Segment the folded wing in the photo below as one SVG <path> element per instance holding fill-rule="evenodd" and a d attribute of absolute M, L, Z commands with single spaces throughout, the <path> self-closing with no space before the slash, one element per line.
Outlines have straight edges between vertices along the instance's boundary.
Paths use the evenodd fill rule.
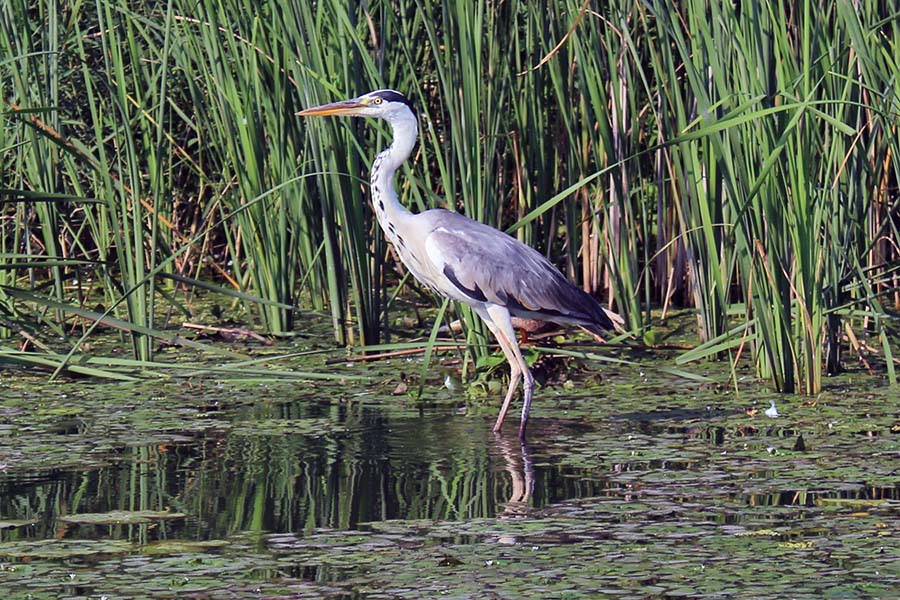
<path fill-rule="evenodd" d="M 604 308 L 592 297 L 566 279 L 558 269 L 537 251 L 502 232 L 453 212 L 435 211 L 431 231 L 425 239 L 425 246 L 432 267 L 444 277 L 441 287 L 455 299 L 471 304 L 490 303 L 503 306 L 516 316 L 560 323 L 578 324 L 593 329 L 613 329 L 613 323 Z"/>

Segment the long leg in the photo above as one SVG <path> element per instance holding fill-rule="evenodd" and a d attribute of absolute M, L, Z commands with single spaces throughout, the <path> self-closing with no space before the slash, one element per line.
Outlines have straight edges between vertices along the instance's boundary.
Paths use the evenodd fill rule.
<path fill-rule="evenodd" d="M 486 311 L 479 310 L 477 312 L 497 340 L 500 347 L 510 366 L 510 379 L 508 389 L 493 429 L 494 432 L 499 431 L 504 420 L 514 394 L 522 377 L 521 371 L 514 353 L 506 340 L 506 336 L 501 331 L 493 322 Z"/>
<path fill-rule="evenodd" d="M 497 339 L 510 365 L 511 373 L 511 385 L 508 391 L 493 431 L 498 431 L 502 425 L 520 376 L 523 381 L 523 405 L 519 430 L 519 437 L 524 438 L 532 400 L 534 380 L 517 344 L 515 332 L 508 309 L 498 305 L 490 305 L 484 310 L 487 318 L 479 310 L 480 314 Z"/>

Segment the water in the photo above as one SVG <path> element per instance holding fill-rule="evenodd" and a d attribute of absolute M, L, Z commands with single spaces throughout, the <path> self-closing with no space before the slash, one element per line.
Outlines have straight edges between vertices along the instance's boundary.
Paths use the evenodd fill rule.
<path fill-rule="evenodd" d="M 116 408 L 118 393 L 98 411 L 89 406 L 98 398 L 61 394 L 45 409 L 52 417 L 23 442 L 35 444 L 18 458 L 10 448 L 0 480 L 0 515 L 7 520 L 35 521 L 17 533 L 36 540 L 54 536 L 58 531 L 50 505 L 72 513 L 101 513 L 123 509 L 185 512 L 186 519 L 160 525 L 153 535 L 213 540 L 241 530 L 296 531 L 319 527 L 351 529 L 365 522 L 389 519 L 468 519 L 527 512 L 565 499 L 595 496 L 604 491 L 600 471 L 553 464 L 527 443 L 523 444 L 512 434 L 491 434 L 489 419 L 468 417 L 444 406 L 394 410 L 381 406 L 305 398 L 214 409 L 192 397 L 193 411 L 172 403 L 169 393 L 147 400 L 141 410 L 154 416 L 136 429 L 145 429 L 146 436 L 115 421 L 124 415 Z M 59 451 L 67 447 L 83 450 L 85 466 L 69 465 L 16 470 L 16 457 L 27 467 L 49 448 Z M 152 427 L 156 421 L 165 420 L 166 404 L 175 417 L 190 418 L 207 426 L 179 432 L 177 423 Z M 67 527 L 67 539 L 94 539 L 97 526 Z M 26 411 L 9 411 L 24 423 L 30 419 Z M 107 430 L 110 440 L 95 440 L 98 430 Z M 540 440 L 543 436 L 538 424 L 533 436 Z M 126 398 L 133 418 L 135 406 Z M 229 405 L 219 398 L 216 408 Z M 102 385 L 89 389 L 103 393 Z"/>
<path fill-rule="evenodd" d="M 195 539 L 217 539 L 235 530 L 297 531 L 313 527 L 355 528 L 361 523 L 389 519 L 462 519 L 493 517 L 513 509 L 523 512 L 566 499 L 598 495 L 603 491 L 599 473 L 567 467 L 533 466 L 533 455 L 515 439 L 501 438 L 494 447 L 491 437 L 471 427 L 444 442 L 461 441 L 454 449 L 443 444 L 419 448 L 411 446 L 406 424 L 394 429 L 357 437 L 347 434 L 328 439 L 310 439 L 298 434 L 254 436 L 208 434 L 190 442 L 121 448 L 107 456 L 108 466 L 83 470 L 48 470 L 42 473 L 0 476 L 0 514 L 7 519 L 38 519 L 35 524 L 19 531 L 28 537 L 51 538 L 58 530 L 47 504 L 82 513 L 102 513 L 127 507 L 146 510 L 176 509 L 189 515 L 185 520 L 160 527 L 154 534 Z M 97 536 L 95 527 L 67 530 L 67 539 L 91 539 Z"/>
<path fill-rule="evenodd" d="M 319 382 L 179 380 L 141 385 L 71 383 L 51 386 L 36 378 L 10 384 L 0 406 L 0 589 L 10 598 L 244 598 L 383 598 L 478 597 L 557 598 L 704 596 L 713 597 L 890 597 L 900 583 L 900 551 L 894 539 L 900 520 L 900 475 L 897 470 L 900 403 L 891 389 L 876 386 L 821 395 L 815 404 L 779 397 L 779 418 L 766 417 L 771 398 L 762 388 L 737 396 L 725 388 L 699 388 L 669 377 L 616 372 L 600 383 L 539 389 L 527 444 L 517 440 L 513 422 L 501 436 L 491 433 L 496 404 L 472 402 L 435 385 L 423 404 L 407 395 L 391 395 L 390 371 L 369 371 L 374 381 Z"/>

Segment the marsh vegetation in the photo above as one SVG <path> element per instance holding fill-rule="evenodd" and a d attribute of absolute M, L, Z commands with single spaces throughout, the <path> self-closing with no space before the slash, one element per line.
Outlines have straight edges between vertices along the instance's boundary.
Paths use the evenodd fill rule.
<path fill-rule="evenodd" d="M 6 0 L 0 4 L 0 339 L 0 586 L 38 582 L 20 597 L 227 595 L 260 588 L 267 597 L 414 597 L 419 590 L 490 589 L 522 597 L 722 595 L 740 581 L 753 597 L 888 595 L 898 584 L 896 544 L 880 543 L 896 530 L 898 409 L 894 392 L 900 299 L 900 136 L 900 10 L 888 0 L 734 3 L 709 0 L 588 1 L 292 0 L 170 0 L 166 2 Z M 453 305 L 444 309 L 406 273 L 381 235 L 368 205 L 367 166 L 388 139 L 385 128 L 350 121 L 302 122 L 293 115 L 299 109 L 386 86 L 406 93 L 420 109 L 421 143 L 397 185 L 403 202 L 415 210 L 444 206 L 507 231 L 546 254 L 563 272 L 624 317 L 626 332 L 606 348 L 583 348 L 570 336 L 550 350 L 528 349 L 530 361 L 554 354 L 558 365 L 544 368 L 532 444 L 526 448 L 487 433 L 497 355 L 476 318 Z M 343 363 L 376 352 L 418 352 L 388 361 Z M 458 316 L 462 332 L 447 335 L 436 328 Z M 774 421 L 763 413 L 773 399 L 783 415 Z"/>
<path fill-rule="evenodd" d="M 14 0 L 3 4 L 1 87 L 6 106 L 0 136 L 3 163 L 0 292 L 5 360 L 70 368 L 98 322 L 126 332 L 135 360 L 152 362 L 154 339 L 183 344 L 171 330 L 191 315 L 195 290 L 214 290 L 236 304 L 238 321 L 279 336 L 303 330 L 297 307 L 328 313 L 340 344 L 369 345 L 389 341 L 397 299 L 424 296 L 387 249 L 367 205 L 367 163 L 385 139 L 382 133 L 354 123 L 301 123 L 292 114 L 305 106 L 388 86 L 406 91 L 421 109 L 423 140 L 401 188 L 403 200 L 415 209 L 443 205 L 512 232 L 548 255 L 568 274 L 624 315 L 630 333 L 639 337 L 654 326 L 650 308 L 691 307 L 697 312 L 696 335 L 703 345 L 681 359 L 750 357 L 758 373 L 780 391 L 816 393 L 824 375 L 860 358 L 895 381 L 890 322 L 898 303 L 897 242 L 897 13 L 890 2 L 776 3 L 754 7 L 702 1 L 662 2 L 445 3 L 422 0 L 362 3 L 322 2 L 61 3 Z M 467 318 L 467 355 L 482 358 L 488 350 L 476 322 Z"/>
<path fill-rule="evenodd" d="M 833 379 L 815 402 L 802 402 L 746 383 L 738 395 L 729 386 L 699 385 L 655 371 L 626 368 L 594 370 L 588 363 L 536 400 L 528 442 L 521 444 L 513 428 L 498 437 L 491 433 L 496 402 L 464 402 L 458 393 L 436 386 L 442 375 L 434 374 L 427 403 L 394 391 L 401 375 L 415 376 L 420 367 L 414 360 L 369 365 L 354 363 L 332 367 L 347 379 L 307 385 L 218 374 L 168 381 L 49 384 L 41 374 L 6 382 L 0 418 L 0 589 L 10 599 L 240 597 L 293 598 L 482 598 L 491 591 L 501 598 L 568 598 L 714 596 L 766 598 L 889 597 L 900 583 L 900 549 L 895 542 L 900 491 L 896 468 L 900 403 L 889 386 L 859 386 L 860 374 Z M 706 365 L 710 377 L 728 378 L 723 365 Z M 778 404 L 779 418 L 764 415 L 773 398 Z M 311 342 L 293 342 L 277 351 L 301 350 Z M 286 366 L 309 370 L 307 356 Z"/>

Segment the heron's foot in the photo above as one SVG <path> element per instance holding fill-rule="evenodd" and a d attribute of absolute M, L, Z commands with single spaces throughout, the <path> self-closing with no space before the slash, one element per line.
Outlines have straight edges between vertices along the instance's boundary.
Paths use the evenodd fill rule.
<path fill-rule="evenodd" d="M 521 441 L 525 441 L 526 437 L 526 431 L 527 421 L 522 420 L 520 424 L 518 432 L 518 436 Z"/>
<path fill-rule="evenodd" d="M 505 397 L 493 429 L 495 433 L 500 431 L 506 415 L 510 407 L 511 402 L 521 380 L 522 376 L 521 372 L 511 363 L 511 373 L 509 386 Z"/>
<path fill-rule="evenodd" d="M 498 416 L 492 429 L 492 433 L 497 433 L 501 431 L 502 427 L 505 417 L 507 411 L 502 408 Z"/>
<path fill-rule="evenodd" d="M 523 373 L 523 404 L 518 435 L 521 441 L 525 439 L 526 429 L 529 418 L 533 394 L 534 383 L 534 379 L 529 370 Z"/>

